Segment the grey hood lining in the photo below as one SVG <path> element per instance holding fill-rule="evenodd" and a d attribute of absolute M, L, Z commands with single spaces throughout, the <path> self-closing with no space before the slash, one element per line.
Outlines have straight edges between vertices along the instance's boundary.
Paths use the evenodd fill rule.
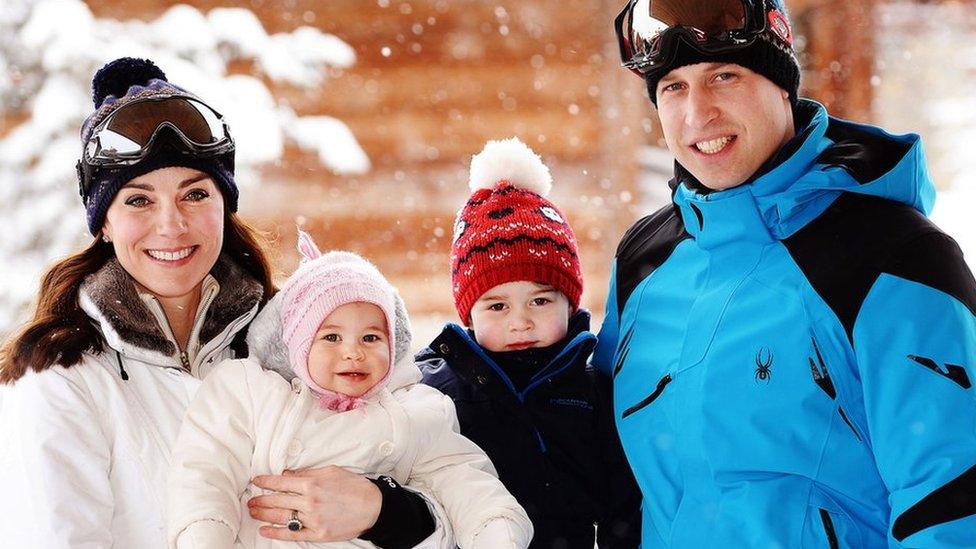
<path fill-rule="evenodd" d="M 280 293 L 269 301 L 252 322 L 249 328 L 247 339 L 250 356 L 256 360 L 264 369 L 276 372 L 289 382 L 297 376 L 291 367 L 288 350 L 282 338 L 281 303 Z M 414 368 L 411 352 L 412 339 L 410 323 L 405 304 L 399 294 L 395 293 L 394 297 L 395 305 L 395 344 L 392 371 L 388 379 L 391 390 L 399 387 L 401 375 L 394 378 L 394 374 L 407 365 Z"/>

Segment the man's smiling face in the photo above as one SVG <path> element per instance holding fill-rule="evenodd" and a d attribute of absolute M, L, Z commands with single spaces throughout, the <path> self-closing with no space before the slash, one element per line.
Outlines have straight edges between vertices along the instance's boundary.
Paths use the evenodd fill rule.
<path fill-rule="evenodd" d="M 675 159 L 705 186 L 714 190 L 724 190 L 741 184 L 753 175 L 763 163 L 795 134 L 789 93 L 763 76 L 739 65 L 723 63 L 699 63 L 674 69 L 658 82 L 657 105 L 666 142 Z"/>

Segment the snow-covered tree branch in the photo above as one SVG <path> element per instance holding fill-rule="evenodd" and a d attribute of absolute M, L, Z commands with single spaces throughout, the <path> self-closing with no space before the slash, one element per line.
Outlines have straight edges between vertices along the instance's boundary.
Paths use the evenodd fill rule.
<path fill-rule="evenodd" d="M 344 123 L 328 116 L 299 116 L 287 106 L 278 103 L 264 81 L 251 75 L 229 74 L 229 63 L 245 59 L 271 82 L 312 90 L 328 87 L 327 68 L 348 68 L 356 62 L 353 49 L 339 38 L 307 26 L 270 36 L 251 10 L 221 7 L 204 13 L 185 5 L 174 6 L 154 21 L 98 19 L 81 0 L 5 0 L 0 17 L 0 103 L 5 111 L 23 113 L 24 121 L 0 134 L 0 223 L 6 228 L 0 251 L 0 334 L 7 332 L 23 318 L 46 266 L 90 240 L 76 187 L 75 162 L 81 149 L 78 131 L 81 122 L 93 109 L 89 87 L 93 73 L 106 62 L 121 56 L 150 57 L 174 83 L 186 86 L 227 117 L 237 144 L 237 177 L 240 185 L 256 184 L 258 166 L 280 160 L 287 143 L 316 152 L 322 165 L 339 174 L 359 174 L 370 170 L 370 161 Z"/>

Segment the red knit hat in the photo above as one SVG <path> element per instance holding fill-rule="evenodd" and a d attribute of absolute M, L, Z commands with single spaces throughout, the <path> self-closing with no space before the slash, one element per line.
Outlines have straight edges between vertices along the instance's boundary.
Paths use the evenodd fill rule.
<path fill-rule="evenodd" d="M 545 198 L 551 189 L 551 175 L 539 156 L 516 137 L 501 141 L 488 141 L 482 152 L 472 157 L 469 185 L 473 193 L 458 214 L 455 224 L 451 255 L 452 285 L 455 306 L 462 321 L 468 324 L 471 307 L 486 291 L 498 285 L 515 281 L 531 281 L 551 285 L 565 295 L 574 309 L 578 308 L 583 284 L 576 239 L 572 229 L 559 209 Z"/>

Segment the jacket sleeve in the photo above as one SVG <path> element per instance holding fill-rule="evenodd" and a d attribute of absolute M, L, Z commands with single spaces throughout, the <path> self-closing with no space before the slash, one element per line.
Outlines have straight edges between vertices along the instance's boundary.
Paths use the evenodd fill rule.
<path fill-rule="evenodd" d="M 486 454 L 475 444 L 461 435 L 453 400 L 431 388 L 418 385 L 410 390 L 419 396 L 434 401 L 434 409 L 430 417 L 430 435 L 423 442 L 410 474 L 410 484 L 432 494 L 443 507 L 453 526 L 460 547 L 467 549 L 525 548 L 531 540 L 533 528 L 523 508 L 505 488 Z"/>
<path fill-rule="evenodd" d="M 191 402 L 173 448 L 168 481 L 167 533 L 170 547 L 211 549 L 232 548 L 241 526 L 242 516 L 240 496 L 250 482 L 250 463 L 254 448 L 253 403 L 246 360 L 231 360 L 220 364 L 206 379 Z"/>
<path fill-rule="evenodd" d="M 613 416 L 611 386 L 609 380 L 598 371 L 595 375 L 598 400 L 600 407 L 598 421 L 603 440 L 603 466 L 605 473 L 604 485 L 606 489 L 602 494 L 605 499 L 600 507 L 602 511 L 600 515 L 597 531 L 597 544 L 600 549 L 635 549 L 641 545 L 641 510 L 642 496 L 628 462 L 624 454 Z"/>
<path fill-rule="evenodd" d="M 866 295 L 853 327 L 853 346 L 862 385 L 867 426 L 878 469 L 888 489 L 891 509 L 889 537 L 892 546 L 928 547 L 976 547 L 976 394 L 973 387 L 976 359 L 976 285 L 955 242 L 939 232 L 916 239 L 889 261 Z"/>
<path fill-rule="evenodd" d="M 613 375 L 613 369 L 612 365 L 618 344 L 619 328 L 618 310 L 616 296 L 617 292 L 616 287 L 616 261 L 615 259 L 611 269 L 606 301 L 605 314 L 598 336 L 597 344 L 591 359 L 591 364 L 595 367 L 604 375 L 609 377 Z"/>
<path fill-rule="evenodd" d="M 80 376 L 69 369 L 54 367 L 39 373 L 29 372 L 12 386 L 3 388 L 0 418 L 0 481 L 8 493 L 0 507 L 0 544 L 10 547 L 70 548 L 75 547 L 111 547 L 113 543 L 111 526 L 114 513 L 114 498 L 110 481 L 111 445 L 100 427 L 104 417 L 94 407 L 94 397 Z"/>

